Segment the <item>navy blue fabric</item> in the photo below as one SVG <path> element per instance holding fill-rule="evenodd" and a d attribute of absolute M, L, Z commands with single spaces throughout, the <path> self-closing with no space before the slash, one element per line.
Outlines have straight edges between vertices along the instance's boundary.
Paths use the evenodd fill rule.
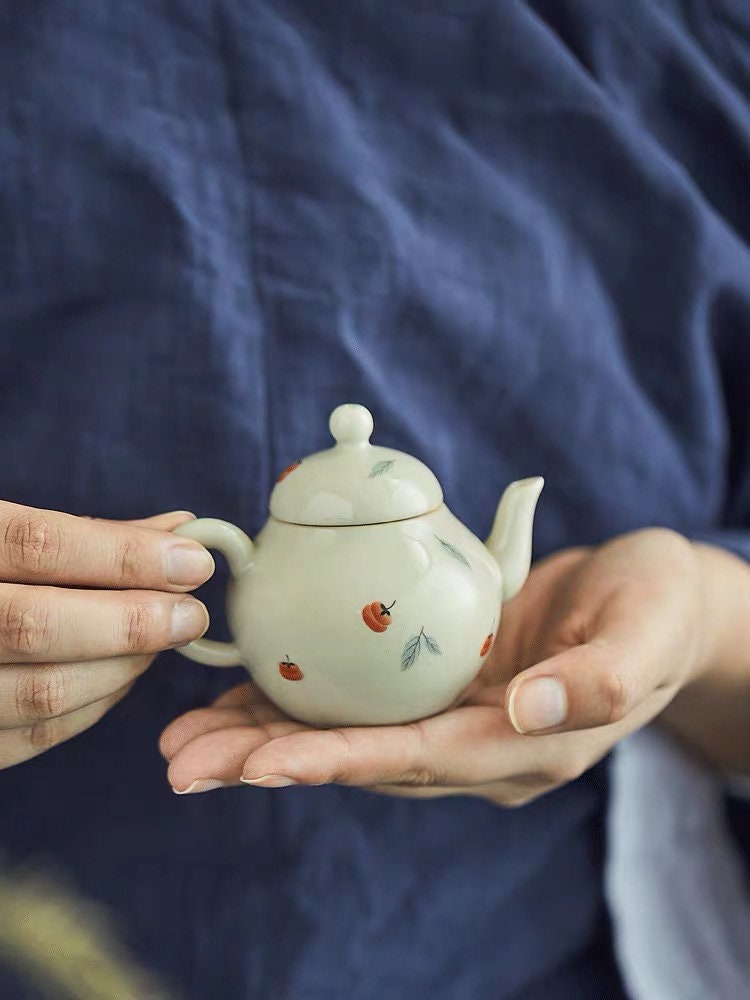
<path fill-rule="evenodd" d="M 30 504 L 117 518 L 185 507 L 259 529 L 275 474 L 300 455 L 327 444 L 326 415 L 341 400 L 359 400 L 374 411 L 379 441 L 418 454 L 436 471 L 452 509 L 478 533 L 487 531 L 499 492 L 511 478 L 542 473 L 549 481 L 539 509 L 536 555 L 657 523 L 746 551 L 750 489 L 748 438 L 749 291 L 750 13 L 741 0 L 514 3 L 436 0 L 217 0 L 195 3 L 160 0 L 0 0 L 0 495 Z M 236 790 L 182 799 L 169 792 L 156 742 L 163 725 L 242 678 L 164 655 L 124 702 L 94 729 L 33 761 L 0 773 L 0 841 L 11 862 L 50 860 L 78 890 L 111 906 L 136 957 L 185 997 L 278 1000 L 615 1000 L 619 995 L 601 883 L 606 776 L 602 767 L 528 807 L 510 812 L 470 798 L 425 802 L 394 800 L 346 789 Z M 3 998 L 25 1000 L 34 993 L 0 983 Z M 218 611 L 219 580 L 206 589 L 209 606 Z"/>

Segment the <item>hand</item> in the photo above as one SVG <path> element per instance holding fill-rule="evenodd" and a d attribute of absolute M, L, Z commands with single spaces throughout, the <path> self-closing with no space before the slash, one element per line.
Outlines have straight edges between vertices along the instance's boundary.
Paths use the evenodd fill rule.
<path fill-rule="evenodd" d="M 681 688 L 707 666 L 716 646 L 705 612 L 709 585 L 699 548 L 670 530 L 650 529 L 623 536 L 597 548 L 565 550 L 536 565 L 520 594 L 503 609 L 497 643 L 478 677 L 455 708 L 431 718 L 405 726 L 316 730 L 284 717 L 252 684 L 225 693 L 212 707 L 193 711 L 175 720 L 163 733 L 160 749 L 169 762 L 168 779 L 176 791 L 203 791 L 240 782 L 265 787 L 336 782 L 406 796 L 474 795 L 505 805 L 520 805 L 579 776 L 607 753 L 616 741 L 657 716 Z"/>
<path fill-rule="evenodd" d="M 183 511 L 134 522 L 103 521 L 0 502 L 0 769 L 19 763 L 87 729 L 127 693 L 137 677 L 145 671 L 159 650 L 182 645 L 203 634 L 209 624 L 205 606 L 185 593 L 209 579 L 215 565 L 209 553 L 199 544 L 168 533 L 194 516 Z"/>

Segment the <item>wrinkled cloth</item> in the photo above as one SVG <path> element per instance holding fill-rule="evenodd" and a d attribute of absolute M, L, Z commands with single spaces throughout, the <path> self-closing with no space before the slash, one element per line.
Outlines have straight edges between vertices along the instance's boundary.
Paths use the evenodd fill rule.
<path fill-rule="evenodd" d="M 535 556 L 656 523 L 747 552 L 750 205 L 748 198 L 750 15 L 741 0 L 493 3 L 474 0 L 259 0 L 0 1 L 0 495 L 30 504 L 124 519 L 181 507 L 234 521 L 253 535 L 266 518 L 268 493 L 281 468 L 327 443 L 326 416 L 340 401 L 359 401 L 374 411 L 378 442 L 417 454 L 439 475 L 450 508 L 477 533 L 487 532 L 502 486 L 524 475 L 546 476 L 535 536 Z M 0 845 L 10 863 L 46 861 L 115 913 L 130 952 L 184 997 L 196 1000 L 407 1000 L 616 1000 L 621 996 L 603 890 L 603 835 L 608 788 L 605 764 L 525 808 L 509 811 L 469 797 L 423 802 L 381 797 L 348 788 L 237 790 L 177 799 L 167 786 L 156 739 L 172 717 L 206 702 L 245 674 L 202 668 L 166 653 L 103 722 L 63 746 L 0 774 Z M 203 593 L 215 620 L 221 617 L 221 575 Z M 34 993 L 0 984 L 0 996 L 25 1000 Z"/>

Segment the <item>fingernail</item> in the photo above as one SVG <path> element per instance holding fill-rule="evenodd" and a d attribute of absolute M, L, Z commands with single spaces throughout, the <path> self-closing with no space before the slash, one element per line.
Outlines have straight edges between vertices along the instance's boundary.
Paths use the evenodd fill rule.
<path fill-rule="evenodd" d="M 285 776 L 273 774 L 268 774 L 252 779 L 247 779 L 241 776 L 241 781 L 246 784 L 257 786 L 272 788 L 279 788 L 292 786 L 297 784 L 297 782 Z"/>
<path fill-rule="evenodd" d="M 172 631 L 172 642 L 177 645 L 184 644 L 201 636 L 207 631 L 209 624 L 209 618 L 207 610 L 203 604 L 194 598 L 185 598 L 173 606 L 171 627 Z"/>
<path fill-rule="evenodd" d="M 214 779 L 197 779 L 190 784 L 187 788 L 181 791 L 173 787 L 172 789 L 175 794 L 182 795 L 206 792 L 217 789 L 222 787 L 226 787 L 226 783 L 222 781 Z"/>
<path fill-rule="evenodd" d="M 171 544 L 167 552 L 166 567 L 168 583 L 178 586 L 197 586 L 207 581 L 214 571 L 215 567 L 214 561 L 210 553 L 202 546 L 197 543 L 186 542 Z"/>
<path fill-rule="evenodd" d="M 565 720 L 567 713 L 567 696 L 563 684 L 557 679 L 550 677 L 532 679 L 519 685 L 512 690 L 508 705 L 508 712 L 514 728 L 521 734 L 549 729 L 561 725 Z"/>

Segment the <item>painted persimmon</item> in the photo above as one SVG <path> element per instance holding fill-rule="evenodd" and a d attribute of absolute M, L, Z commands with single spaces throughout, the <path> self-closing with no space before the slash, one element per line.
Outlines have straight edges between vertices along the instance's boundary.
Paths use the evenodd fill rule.
<path fill-rule="evenodd" d="M 486 637 L 482 645 L 480 652 L 480 656 L 483 657 L 487 655 L 491 648 L 493 643 L 493 635 L 489 633 Z"/>
<path fill-rule="evenodd" d="M 380 623 L 376 618 L 371 605 L 366 605 L 361 612 L 363 620 L 368 627 L 373 631 L 379 633 L 385 632 L 388 626 Z"/>
<path fill-rule="evenodd" d="M 300 681 L 305 677 L 299 666 L 295 663 L 290 661 L 287 653 L 285 661 L 280 661 L 278 665 L 280 675 L 285 679 L 289 681 Z"/>
<path fill-rule="evenodd" d="M 283 480 L 292 472 L 300 466 L 301 462 L 299 461 L 293 463 L 281 472 L 277 479 L 277 483 Z"/>
<path fill-rule="evenodd" d="M 381 601 L 374 601 L 363 608 L 361 613 L 364 621 L 372 631 L 380 633 L 385 632 L 392 620 L 390 609 L 394 606 L 395 600 L 391 605 L 385 606 Z"/>

